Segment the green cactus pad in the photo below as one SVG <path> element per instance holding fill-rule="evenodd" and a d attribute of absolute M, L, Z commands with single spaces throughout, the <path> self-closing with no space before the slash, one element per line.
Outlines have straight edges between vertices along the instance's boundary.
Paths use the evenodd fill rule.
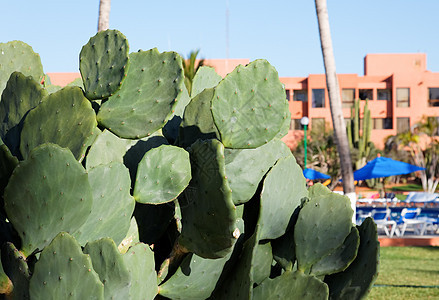
<path fill-rule="evenodd" d="M 342 245 L 334 251 L 334 252 L 323 258 L 312 266 L 311 273 L 317 276 L 326 275 L 337 273 L 343 271 L 353 262 L 356 257 L 358 250 L 360 242 L 360 238 L 358 230 L 356 227 L 352 227 L 351 232 L 347 237 Z"/>
<path fill-rule="evenodd" d="M 168 140 L 170 144 L 175 144 L 179 134 L 179 128 L 182 121 L 185 109 L 191 100 L 186 87 L 184 83 L 182 86 L 182 90 L 179 94 L 177 98 L 177 103 L 174 108 L 174 112 L 173 114 L 162 129 L 163 136 Z"/>
<path fill-rule="evenodd" d="M 44 87 L 44 90 L 49 94 L 55 93 L 56 92 L 62 89 L 62 87 L 57 85 L 48 85 Z"/>
<path fill-rule="evenodd" d="M 168 298 L 177 300 L 196 299 L 203 300 L 208 298 L 214 289 L 217 282 L 225 265 L 232 253 L 230 253 L 224 257 L 219 259 L 205 259 L 194 254 L 191 253 L 186 256 L 177 270 L 171 277 L 159 286 L 159 294 Z"/>
<path fill-rule="evenodd" d="M 236 209 L 233 203 L 230 188 L 228 184 L 225 172 L 224 155 L 224 146 L 217 140 L 207 140 L 205 141 L 199 141 L 193 144 L 190 150 L 190 154 L 192 169 L 192 179 L 190 185 L 185 191 L 185 197 L 181 200 L 180 204 L 182 216 L 182 230 L 179 242 L 183 247 L 196 254 L 204 258 L 218 258 L 223 257 L 230 252 L 239 234 L 236 234 Z"/>
<path fill-rule="evenodd" d="M 1 260 L 0 262 L 0 294 L 9 294 L 11 293 L 13 288 L 12 283 L 8 276 L 6 274 L 2 265 Z M 1 255 L 1 251 L 0 253 Z"/>
<path fill-rule="evenodd" d="M 245 67 L 239 66 L 219 83 L 215 89 L 215 93 L 212 103 L 212 112 L 214 120 L 220 134 L 222 142 L 226 148 L 256 148 L 268 142 L 276 136 L 280 131 L 284 122 L 288 115 L 288 105 L 286 98 L 284 89 L 279 79 L 277 71 L 265 60 L 256 60 Z"/>
<path fill-rule="evenodd" d="M 259 243 L 255 245 L 252 262 L 253 266 L 253 282 L 258 285 L 270 276 L 272 261 L 273 263 L 273 257 L 271 244 L 269 241 L 264 243 Z"/>
<path fill-rule="evenodd" d="M 37 146 L 46 143 L 53 143 L 70 149 L 78 161 L 82 160 L 85 154 L 87 148 L 95 138 L 97 124 L 95 114 L 90 103 L 84 96 L 82 90 L 78 87 L 67 87 L 46 97 L 41 104 L 31 111 L 30 111 L 25 120 L 21 136 L 20 151 L 24 158 L 27 158 L 30 151 Z"/>
<path fill-rule="evenodd" d="M 169 52 L 159 53 L 157 49 L 139 52 L 130 54 L 131 66 L 120 90 L 112 96 L 101 107 L 97 117 L 99 123 L 120 137 L 125 138 L 137 139 L 150 135 L 165 125 L 167 121 L 173 113 L 178 95 L 182 91 L 183 79 L 184 78 L 181 58 L 176 52 Z"/>
<path fill-rule="evenodd" d="M 10 176 L 11 176 L 13 171 L 18 164 L 19 162 L 17 158 L 11 154 L 10 150 L 9 149 L 6 145 L 2 143 L 1 138 L 0 140 L 0 207 L 3 207 L 3 201 L 1 200 L 4 192 L 4 190 L 9 181 Z"/>
<path fill-rule="evenodd" d="M 14 244 L 7 242 L 2 246 L 1 255 L 1 260 L 5 274 L 11 281 L 13 285 L 12 295 L 12 299 L 29 299 L 29 287 L 30 273 L 26 259 L 16 248 Z"/>
<path fill-rule="evenodd" d="M 0 43 L 0 93 L 3 91 L 10 76 L 15 70 L 22 73 L 26 76 L 32 76 L 35 81 L 40 82 L 44 76 L 43 68 L 41 62 L 40 56 L 34 52 L 31 46 L 21 41 L 13 41 L 6 43 Z"/>
<path fill-rule="evenodd" d="M 184 148 L 188 147 L 194 143 L 198 139 L 205 139 L 216 138 L 219 136 L 212 117 L 211 108 L 211 101 L 214 93 L 213 89 L 206 89 L 192 99 L 186 107 L 180 128 L 178 141 L 180 146 Z"/>
<path fill-rule="evenodd" d="M 191 178 L 191 167 L 189 157 L 189 153 L 183 149 L 175 146 L 167 145 L 163 145 L 146 152 L 140 163 L 139 162 L 133 195 L 136 201 L 145 204 L 161 204 L 173 201 L 187 187 Z"/>
<path fill-rule="evenodd" d="M 96 139 L 90 148 L 86 158 L 86 169 L 88 170 L 102 164 L 108 164 L 114 162 L 119 162 L 123 163 L 123 157 L 134 141 L 130 140 L 122 139 L 113 134 L 109 130 L 104 130 Z"/>
<path fill-rule="evenodd" d="M 297 163 L 293 155 L 285 158 L 280 158 L 267 174 L 264 180 L 261 195 L 261 200 L 259 217 L 258 222 L 258 239 L 275 239 L 281 236 L 285 233 L 294 210 L 301 204 L 301 199 L 308 196 L 308 192 L 306 188 L 305 181 L 302 170 Z"/>
<path fill-rule="evenodd" d="M 72 232 L 78 229 L 85 221 L 90 213 L 93 201 L 92 194 L 87 174 L 81 164 L 75 159 L 70 151 L 53 144 L 43 144 L 32 151 L 27 160 L 21 162 L 15 169 L 5 190 L 4 196 L 5 208 L 8 218 L 22 239 L 22 250 L 24 254 L 28 255 L 38 248 L 43 249 L 58 232 L 63 231 Z"/>
<path fill-rule="evenodd" d="M 191 98 L 193 98 L 200 93 L 205 89 L 210 88 L 212 88 L 218 85 L 218 84 L 222 79 L 222 77 L 218 74 L 216 72 L 214 68 L 207 66 L 201 66 L 197 71 L 193 79 L 192 83 Z"/>
<path fill-rule="evenodd" d="M 42 252 L 38 261 L 35 265 L 34 271 L 30 281 L 29 292 L 32 299 L 104 299 L 104 285 L 99 279 L 98 275 L 94 270 L 89 256 L 82 253 L 81 248 L 74 238 L 65 232 L 60 232 L 53 240 Z"/>
<path fill-rule="evenodd" d="M 294 233 L 296 248 L 296 252 L 298 263 L 298 269 L 302 271 L 308 270 L 311 266 L 322 258 L 328 255 L 341 246 L 348 235 L 351 232 L 353 211 L 348 197 L 333 193 L 328 193 L 325 191 L 321 194 L 310 192 L 314 195 L 304 205 L 299 214 Z"/>
<path fill-rule="evenodd" d="M 134 210 L 135 202 L 130 193 L 131 184 L 128 170 L 121 162 L 114 162 L 107 165 L 100 165 L 88 171 L 89 182 L 93 193 L 93 203 L 91 212 L 85 223 L 73 234 L 80 244 L 84 245 L 88 242 L 96 240 L 105 237 L 112 238 L 117 245 L 123 240 L 130 226 L 131 217 Z"/>
<path fill-rule="evenodd" d="M 118 249 L 120 253 L 125 254 L 131 246 L 133 246 L 138 243 L 140 242 L 139 239 L 139 235 L 138 226 L 135 217 L 132 217 L 131 220 L 129 229 L 126 235 L 119 245 L 118 244 Z"/>
<path fill-rule="evenodd" d="M 316 183 L 309 188 L 309 198 L 312 198 L 327 195 L 331 195 L 332 193 L 332 191 L 321 183 Z"/>
<path fill-rule="evenodd" d="M 325 281 L 328 285 L 330 290 L 330 299 L 364 299 L 370 291 L 378 275 L 379 259 L 380 254 L 379 253 L 380 248 L 378 238 L 376 226 L 372 218 L 368 218 L 359 226 L 357 226 L 360 236 L 360 244 L 356 258 L 347 269 L 340 273 L 333 274 L 325 277 Z"/>
<path fill-rule="evenodd" d="M 123 255 L 125 263 L 131 274 L 130 299 L 154 299 L 158 292 L 157 279 L 157 274 L 155 270 L 154 254 L 147 244 L 139 243 L 129 249 L 127 253 Z"/>
<path fill-rule="evenodd" d="M 260 277 L 254 273 L 261 270 L 259 267 L 258 271 L 255 267 L 259 264 L 258 260 L 262 258 L 255 255 L 259 252 L 260 254 L 264 252 L 258 251 L 258 242 L 256 233 L 253 233 L 244 244 L 238 261 L 234 264 L 223 282 L 221 282 L 220 286 L 216 288 L 211 299 L 252 299 L 253 287 L 255 278 Z M 268 275 L 271 267 L 271 261 L 268 269 Z M 262 266 L 267 264 L 263 263 L 258 266 Z M 266 261 L 265 257 L 262 261 Z"/>
<path fill-rule="evenodd" d="M 107 98 L 119 90 L 126 75 L 129 63 L 129 48 L 128 41 L 122 33 L 116 30 L 107 30 L 98 32 L 95 36 L 91 37 L 87 44 L 83 46 L 80 55 L 80 71 L 84 84 L 86 97 L 91 100 Z"/>
<path fill-rule="evenodd" d="M 291 124 L 292 119 L 291 118 L 291 112 L 288 110 L 286 118 L 285 118 L 281 128 L 279 132 L 276 137 L 279 139 L 281 139 L 286 136 L 289 132 Z"/>
<path fill-rule="evenodd" d="M 235 204 L 236 205 L 242 204 L 250 200 L 256 191 L 260 182 L 269 169 L 274 165 L 276 161 L 280 158 L 291 156 L 291 151 L 285 144 L 285 143 L 277 139 L 273 139 L 272 141 L 260 147 L 253 149 L 225 149 L 225 154 L 226 172 L 229 184 L 232 190 L 232 197 Z"/>
<path fill-rule="evenodd" d="M 125 165 L 129 170 L 131 178 L 132 184 L 133 189 L 136 178 L 138 166 L 141 160 L 146 153 L 152 149 L 159 147 L 162 145 L 167 145 L 169 144 L 165 137 L 161 135 L 160 131 L 155 132 L 155 133 L 148 137 L 143 138 L 139 140 L 133 140 L 131 146 L 123 156 L 123 161 Z"/>
<path fill-rule="evenodd" d="M 273 279 L 268 279 L 254 289 L 253 294 L 253 300 L 278 299 L 302 299 L 307 300 L 328 299 L 328 286 L 316 277 L 297 272 L 288 271 Z"/>
<path fill-rule="evenodd" d="M 20 136 L 24 119 L 27 113 L 38 105 L 47 94 L 47 92 L 41 87 L 40 83 L 34 80 L 31 76 L 27 77 L 19 72 L 12 73 L 2 94 L 0 104 L 0 137 L 9 148 L 14 155 L 19 157 Z"/>
<path fill-rule="evenodd" d="M 104 285 L 104 299 L 129 299 L 130 286 L 131 280 L 131 275 L 120 252 L 118 250 L 116 245 L 112 239 L 108 238 L 104 238 L 93 242 L 87 243 L 83 251 L 84 253 L 89 255 L 92 262 L 93 268 L 99 276 L 100 280 Z"/>

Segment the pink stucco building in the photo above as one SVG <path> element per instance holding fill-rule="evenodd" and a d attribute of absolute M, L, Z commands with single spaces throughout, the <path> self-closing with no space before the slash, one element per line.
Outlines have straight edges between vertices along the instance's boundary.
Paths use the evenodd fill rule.
<path fill-rule="evenodd" d="M 343 114 L 346 120 L 351 114 L 351 108 L 355 99 L 362 99 L 360 114 L 367 98 L 373 125 L 371 138 L 377 147 L 382 148 L 386 137 L 409 129 L 424 116 L 439 117 L 439 73 L 430 72 L 426 68 L 426 54 L 418 53 L 416 54 L 368 54 L 364 59 L 364 76 L 359 76 L 355 74 L 339 74 L 338 77 L 343 109 Z M 306 115 L 310 120 L 310 127 L 317 126 L 332 126 L 325 74 L 312 74 L 307 77 L 286 77 L 281 79 L 285 86 L 292 118 L 289 135 L 285 139 L 289 146 L 294 146 L 295 136 L 301 132 L 300 119 Z"/>

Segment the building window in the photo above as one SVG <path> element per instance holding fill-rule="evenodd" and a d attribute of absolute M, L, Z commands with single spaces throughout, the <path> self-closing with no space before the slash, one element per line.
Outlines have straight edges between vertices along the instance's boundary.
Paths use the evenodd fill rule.
<path fill-rule="evenodd" d="M 293 90 L 293 101 L 297 101 L 306 102 L 308 101 L 307 90 Z"/>
<path fill-rule="evenodd" d="M 342 108 L 349 108 L 353 107 L 354 103 L 355 95 L 355 89 L 349 88 L 344 88 L 346 89 L 342 89 Z"/>
<path fill-rule="evenodd" d="M 389 89 L 378 89 L 377 92 L 377 100 L 382 100 L 391 101 L 391 90 Z"/>
<path fill-rule="evenodd" d="M 313 89 L 312 92 L 312 107 L 315 108 L 321 108 L 325 107 L 325 90 L 323 89 Z"/>
<path fill-rule="evenodd" d="M 396 121 L 397 121 L 397 133 L 401 133 L 410 130 L 410 118 L 406 117 L 398 117 Z"/>
<path fill-rule="evenodd" d="M 359 89 L 359 99 L 362 100 L 367 100 L 365 99 L 372 100 L 373 98 L 373 89 Z"/>
<path fill-rule="evenodd" d="M 429 88 L 429 98 L 428 103 L 429 101 L 429 106 L 433 107 L 438 106 L 439 106 L 439 88 Z"/>
<path fill-rule="evenodd" d="M 373 118 L 373 129 L 379 130 L 388 129 L 393 129 L 392 118 Z"/>
<path fill-rule="evenodd" d="M 286 97 L 287 101 L 290 101 L 290 90 L 288 89 L 285 90 L 286 94 Z"/>
<path fill-rule="evenodd" d="M 311 126 L 313 131 L 317 132 L 321 132 L 321 133 L 325 132 L 325 119 L 323 118 L 312 118 L 311 121 Z"/>
<path fill-rule="evenodd" d="M 396 91 L 396 106 L 399 107 L 409 107 L 410 105 L 410 88 L 397 88 Z"/>

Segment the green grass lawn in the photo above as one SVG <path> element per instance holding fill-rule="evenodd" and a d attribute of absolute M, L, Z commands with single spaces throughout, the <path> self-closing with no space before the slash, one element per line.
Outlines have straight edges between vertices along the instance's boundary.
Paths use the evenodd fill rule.
<path fill-rule="evenodd" d="M 367 299 L 395 299 L 399 300 L 406 299 L 439 299 L 439 247 L 384 247 L 380 249 L 380 263 L 379 274 L 374 287 L 369 295 Z"/>

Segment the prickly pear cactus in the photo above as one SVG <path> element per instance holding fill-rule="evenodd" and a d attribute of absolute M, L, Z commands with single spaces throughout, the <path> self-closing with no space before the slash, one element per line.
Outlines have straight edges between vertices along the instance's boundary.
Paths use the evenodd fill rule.
<path fill-rule="evenodd" d="M 13 72 L 17 71 L 22 73 L 26 76 L 32 76 L 35 81 L 40 82 L 44 76 L 43 68 L 40 57 L 38 54 L 34 52 L 31 46 L 21 41 L 12 41 L 7 43 L 0 43 L 0 93 L 3 91 L 10 76 Z"/>
<path fill-rule="evenodd" d="M 0 240 L 1 245 L 0 292 L 13 299 L 275 299 L 360 299 L 366 296 L 377 276 L 379 257 L 379 246 L 375 224 L 368 218 L 360 227 L 353 224 L 349 198 L 333 193 L 319 183 L 307 190 L 302 171 L 288 148 L 280 139 L 287 131 L 291 116 L 276 70 L 266 60 L 257 60 L 246 66 L 239 66 L 223 79 L 210 67 L 200 68 L 194 78 L 191 92 L 185 89 L 181 57 L 175 52 L 160 53 L 155 49 L 128 54 L 128 41 L 118 30 L 108 30 L 93 36 L 80 52 L 81 82 L 49 93 L 51 80 L 44 80 L 44 89 L 40 84 L 40 70 L 33 74 L 26 73 L 14 57 L 24 60 L 29 55 L 13 54 L 12 47 L 22 45 L 18 42 L 0 45 L 0 85 L 9 80 L 0 103 Z M 14 63 L 5 68 L 2 59 L 12 56 Z"/>
<path fill-rule="evenodd" d="M 288 113 L 288 104 L 286 99 L 284 90 L 280 81 L 276 70 L 266 60 L 257 60 L 246 66 L 238 66 L 233 72 L 229 74 L 219 83 L 215 89 L 215 94 L 212 101 L 212 113 L 223 143 L 226 148 L 256 148 L 268 142 L 276 136 L 280 131 Z"/>
<path fill-rule="evenodd" d="M 10 77 L 2 94 L 0 104 L 0 119 L 2 123 L 0 127 L 0 137 L 15 156 L 21 157 L 19 150 L 21 133 L 25 116 L 32 109 L 39 105 L 47 94 L 46 90 L 42 88 L 42 86 L 30 76 L 27 77 L 19 72 L 13 72 Z"/>
<path fill-rule="evenodd" d="M 86 97 L 92 100 L 106 98 L 110 96 L 120 89 L 127 72 L 129 64 L 129 47 L 127 39 L 123 34 L 116 30 L 106 30 L 97 33 L 94 37 L 90 38 L 89 42 L 83 46 L 80 55 L 80 69 L 82 78 L 84 83 L 85 93 Z"/>
<path fill-rule="evenodd" d="M 102 106 L 97 117 L 99 123 L 120 137 L 125 138 L 136 139 L 148 136 L 152 134 L 163 127 L 172 114 L 175 106 L 177 97 L 182 90 L 183 80 L 183 72 L 181 58 L 175 52 L 169 52 L 159 53 L 157 49 L 148 50 L 130 54 L 131 66 L 127 72 L 127 76 L 120 90 L 108 99 Z"/>

